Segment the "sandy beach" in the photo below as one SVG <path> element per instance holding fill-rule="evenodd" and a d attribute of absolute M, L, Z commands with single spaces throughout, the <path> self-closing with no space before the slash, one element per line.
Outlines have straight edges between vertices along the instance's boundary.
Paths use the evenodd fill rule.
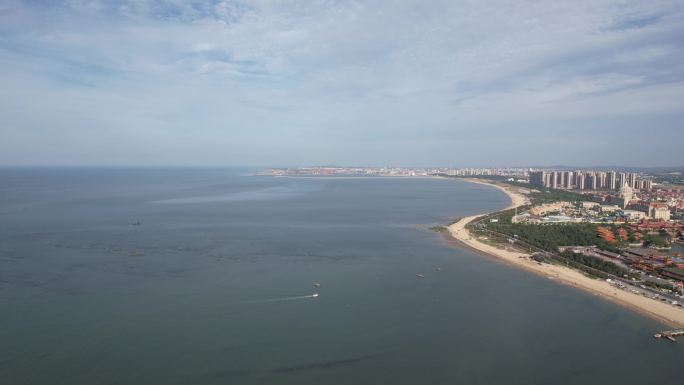
<path fill-rule="evenodd" d="M 684 310 L 662 302 L 616 288 L 604 280 L 590 278 L 575 270 L 559 265 L 553 265 L 545 263 L 540 265 L 531 259 L 529 254 L 504 249 L 481 242 L 471 234 L 466 225 L 475 219 L 485 214 L 476 215 L 463 218 L 448 227 L 449 233 L 455 240 L 477 251 L 493 256 L 506 262 L 527 270 L 547 277 L 561 283 L 567 284 L 620 304 L 649 316 L 673 327 L 684 327 Z M 513 186 L 473 179 L 464 179 L 469 182 L 489 185 L 499 189 L 507 194 L 511 198 L 511 203 L 507 208 L 519 207 L 528 203 L 528 199 L 521 193 L 519 188 Z"/>

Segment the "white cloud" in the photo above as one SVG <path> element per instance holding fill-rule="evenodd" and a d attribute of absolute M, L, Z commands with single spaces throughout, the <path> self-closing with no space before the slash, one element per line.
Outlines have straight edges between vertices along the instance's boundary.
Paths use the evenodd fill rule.
<path fill-rule="evenodd" d="M 679 102 L 684 78 L 682 39 L 684 35 L 683 2 L 606 1 L 546 2 L 444 2 L 313 1 L 309 2 L 229 1 L 196 4 L 184 1 L 156 2 L 69 1 L 58 5 L 42 6 L 12 2 L 0 9 L 0 63 L 4 87 L 0 94 L 4 133 L 23 139 L 6 142 L 15 147 L 30 147 L 29 139 L 40 142 L 45 125 L 81 138 L 105 134 L 116 148 L 140 138 L 155 142 L 160 163 L 169 162 L 179 144 L 214 147 L 235 145 L 235 153 L 251 152 L 246 163 L 287 162 L 292 151 L 317 153 L 312 149 L 325 148 L 337 154 L 344 143 L 378 145 L 400 160 L 408 145 L 406 139 L 428 143 L 479 130 L 483 139 L 510 129 L 522 130 L 542 119 L 550 126 L 591 118 L 619 122 L 631 117 L 672 116 L 660 129 L 671 132 L 684 112 Z M 51 151 L 50 159 L 58 160 L 67 153 L 77 162 L 85 147 L 73 142 Z M 245 161 L 229 153 L 205 157 L 206 151 L 195 150 L 196 163 L 216 162 L 237 163 Z M 366 163 L 380 160 L 368 151 L 349 155 L 348 163 L 362 156 Z M 446 159 L 447 155 L 424 152 L 425 161 Z M 13 158 L 7 150 L 0 163 L 32 162 Z M 311 163 L 325 163 L 312 155 Z M 121 160 L 103 157 L 103 163 Z M 331 144 L 330 136 L 342 139 Z M 134 163 L 144 158 L 129 157 Z"/>

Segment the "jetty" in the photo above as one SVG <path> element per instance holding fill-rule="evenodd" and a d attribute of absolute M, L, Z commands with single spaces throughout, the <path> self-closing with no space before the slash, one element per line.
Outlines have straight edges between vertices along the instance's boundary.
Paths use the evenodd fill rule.
<path fill-rule="evenodd" d="M 684 336 L 684 329 L 678 329 L 676 330 L 664 331 L 654 334 L 654 337 L 658 339 L 665 339 L 669 340 L 673 342 L 676 342 L 676 337 L 680 336 Z"/>

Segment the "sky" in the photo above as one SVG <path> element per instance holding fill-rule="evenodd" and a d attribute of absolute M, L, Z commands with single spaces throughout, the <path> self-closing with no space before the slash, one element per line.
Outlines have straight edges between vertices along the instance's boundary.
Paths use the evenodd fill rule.
<path fill-rule="evenodd" d="M 597 165 L 684 166 L 684 1 L 525 1 L 458 1 L 454 0 L 334 1 L 26 1 L 0 0 L 0 165 L 302 166 L 306 165 L 461 166 Z"/>

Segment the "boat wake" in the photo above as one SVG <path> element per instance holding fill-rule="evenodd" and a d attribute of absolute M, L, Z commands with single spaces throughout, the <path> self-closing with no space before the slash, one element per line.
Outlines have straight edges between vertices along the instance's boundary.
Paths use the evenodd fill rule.
<path fill-rule="evenodd" d="M 301 300 L 316 298 L 320 295 L 317 293 L 313 293 L 315 294 L 299 296 L 279 297 L 266 299 L 246 301 L 240 303 L 272 303 Z"/>

